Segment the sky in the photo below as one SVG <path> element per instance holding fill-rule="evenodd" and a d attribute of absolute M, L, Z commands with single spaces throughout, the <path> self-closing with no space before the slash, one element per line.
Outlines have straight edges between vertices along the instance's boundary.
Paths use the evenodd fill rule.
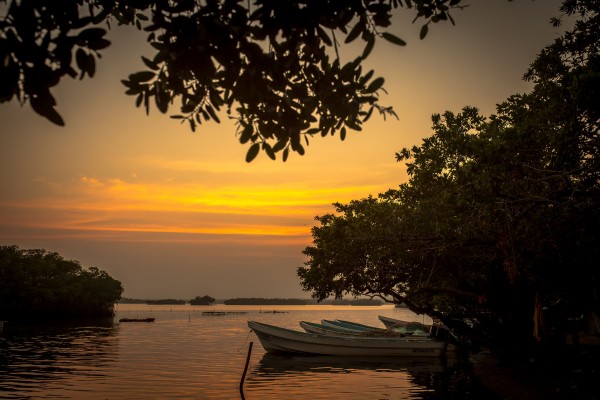
<path fill-rule="evenodd" d="M 384 120 L 375 114 L 360 132 L 350 132 L 342 143 L 338 136 L 312 139 L 303 157 L 292 152 L 287 162 L 273 161 L 262 153 L 250 165 L 244 161 L 247 147 L 238 143 L 234 125 L 222 114 L 222 123 L 202 124 L 196 132 L 152 108 L 149 116 L 135 106 L 133 97 L 126 96 L 120 80 L 143 68 L 140 55 L 151 55 L 143 36 L 128 28 L 110 32 L 111 46 L 102 54 L 94 79 L 65 79 L 53 92 L 67 126 L 59 128 L 16 102 L 0 104 L 0 245 L 16 245 L 24 249 L 42 248 L 80 262 L 83 267 L 98 267 L 123 283 L 125 297 L 148 299 L 174 298 L 185 299 L 207 295 L 220 299 L 247 297 L 310 298 L 310 293 L 302 291 L 296 271 L 306 260 L 301 251 L 311 244 L 311 228 L 317 224 L 313 217 L 335 212 L 332 203 L 374 196 L 407 181 L 404 165 L 395 161 L 395 151 L 418 144 L 432 133 L 431 115 L 449 110 L 457 113 L 466 105 L 478 107 L 484 116 L 494 113 L 496 105 L 512 94 L 527 92 L 532 86 L 521 78 L 538 52 L 562 32 L 549 23 L 550 17 L 559 15 L 560 0 L 480 0 L 451 14 L 457 24 L 434 24 L 423 41 L 418 38 L 420 23 L 411 24 L 414 13 L 399 10 L 389 31 L 409 42 L 404 48 L 380 40 L 364 65 L 385 78 L 387 94 L 381 97 L 381 105 L 392 106 L 400 118 Z"/>

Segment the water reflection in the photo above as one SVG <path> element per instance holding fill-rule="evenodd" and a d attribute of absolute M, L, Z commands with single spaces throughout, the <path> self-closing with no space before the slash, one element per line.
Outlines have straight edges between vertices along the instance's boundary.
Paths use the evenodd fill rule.
<path fill-rule="evenodd" d="M 444 361 L 439 359 L 374 357 L 294 356 L 271 355 L 267 352 L 254 368 L 246 384 L 244 392 L 247 399 L 277 398 L 277 394 L 285 393 L 285 399 L 364 399 L 367 392 L 370 399 L 494 399 L 492 395 L 472 382 L 466 364 L 451 367 Z"/>
<path fill-rule="evenodd" d="M 292 373 L 301 373 L 317 371 L 331 373 L 350 373 L 359 370 L 367 370 L 384 372 L 397 371 L 435 371 L 440 372 L 445 369 L 444 363 L 438 359 L 425 358 L 393 357 L 324 356 L 274 355 L 266 352 L 256 367 L 255 374 L 269 376 L 273 376 L 284 375 Z"/>
<path fill-rule="evenodd" d="M 122 317 L 156 317 L 156 321 L 150 324 L 122 323 L 110 321 L 54 326 L 15 326 L 11 323 L 6 324 L 0 338 L 0 399 L 24 399 L 127 400 L 134 399 L 155 400 L 178 399 L 223 400 L 240 399 L 239 385 L 247 356 L 248 343 L 253 337 L 247 326 L 247 319 L 261 319 L 265 322 L 297 329 L 299 320 L 342 319 L 371 324 L 383 310 L 378 308 L 368 310 L 345 308 L 294 310 L 281 314 L 265 314 L 259 309 L 244 309 L 248 314 L 230 314 L 219 317 L 202 315 L 203 308 L 176 309 L 171 307 L 142 306 L 120 311 L 115 321 Z M 347 358 L 333 357 L 285 357 L 266 354 L 261 346 L 255 341 L 244 389 L 245 398 L 249 400 L 388 399 L 492 399 L 488 394 L 477 395 L 476 386 L 470 384 L 468 370 L 462 370 L 434 359 Z M 393 315 L 399 319 L 409 319 L 395 310 Z"/>
<path fill-rule="evenodd" d="M 97 379 L 103 376 L 104 365 L 115 357 L 117 350 L 116 329 L 111 319 L 55 325 L 35 325 L 29 324 L 13 325 L 5 325 L 0 341 L 0 374 L 2 381 L 0 388 L 0 398 L 29 398 L 61 385 L 61 380 L 76 378 L 83 381 L 92 377 Z"/>

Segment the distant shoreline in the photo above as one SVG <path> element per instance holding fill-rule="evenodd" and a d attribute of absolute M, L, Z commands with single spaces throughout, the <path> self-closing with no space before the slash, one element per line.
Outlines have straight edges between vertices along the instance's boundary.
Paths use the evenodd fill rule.
<path fill-rule="evenodd" d="M 366 306 L 379 306 L 385 303 L 379 300 L 363 299 L 349 299 L 327 300 L 319 302 L 313 299 L 276 298 L 233 298 L 235 299 L 217 300 L 213 303 L 204 305 L 213 305 L 217 304 L 232 305 L 343 305 Z M 180 305 L 189 304 L 189 300 L 163 299 L 156 300 L 152 299 L 143 299 L 123 298 L 117 303 L 122 304 L 137 304 L 160 305 Z"/>

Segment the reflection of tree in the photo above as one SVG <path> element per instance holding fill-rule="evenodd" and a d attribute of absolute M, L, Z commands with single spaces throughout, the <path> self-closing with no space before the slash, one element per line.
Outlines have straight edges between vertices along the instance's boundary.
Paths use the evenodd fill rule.
<path fill-rule="evenodd" d="M 415 371 L 425 370 L 426 371 L 443 371 L 445 367 L 440 359 L 399 357 L 395 358 L 383 357 L 351 357 L 329 356 L 296 356 L 274 355 L 267 353 L 262 358 L 257 366 L 258 372 L 267 374 L 272 373 L 278 374 L 287 372 L 291 373 L 315 371 L 337 373 L 343 373 L 356 370 L 404 371 L 410 370 Z"/>
<path fill-rule="evenodd" d="M 98 376 L 102 374 L 103 366 L 115 360 L 118 351 L 116 337 L 117 329 L 110 318 L 80 325 L 74 323 L 49 326 L 29 325 L 16 326 L 12 324 L 5 326 L 3 336 L 0 340 L 0 376 L 2 376 L 2 391 L 6 391 L 13 398 L 28 398 L 38 392 L 43 392 L 47 385 L 51 385 L 53 381 L 67 379 L 73 375 Z"/>

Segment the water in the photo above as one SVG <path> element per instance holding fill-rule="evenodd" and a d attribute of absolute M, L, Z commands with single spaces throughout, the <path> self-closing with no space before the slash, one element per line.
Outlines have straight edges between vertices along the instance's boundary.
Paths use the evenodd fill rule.
<path fill-rule="evenodd" d="M 246 324 L 249 319 L 296 329 L 300 320 L 315 321 L 338 318 L 379 326 L 378 315 L 424 322 L 428 321 L 405 310 L 390 307 L 312 306 L 174 306 L 120 305 L 115 319 L 99 323 L 52 326 L 18 326 L 8 323 L 0 335 L 0 399 L 254 399 L 258 400 L 293 399 L 408 399 L 467 399 L 492 398 L 473 382 L 466 369 L 437 360 L 421 359 L 408 359 L 275 356 L 266 353 Z M 242 393 L 238 389 L 251 341 L 253 345 L 249 367 Z M 118 318 L 136 318 L 155 317 L 155 323 L 119 323 Z M 203 311 L 237 311 L 246 313 L 217 316 L 203 315 Z M 282 313 L 268 313 L 274 309 Z"/>

